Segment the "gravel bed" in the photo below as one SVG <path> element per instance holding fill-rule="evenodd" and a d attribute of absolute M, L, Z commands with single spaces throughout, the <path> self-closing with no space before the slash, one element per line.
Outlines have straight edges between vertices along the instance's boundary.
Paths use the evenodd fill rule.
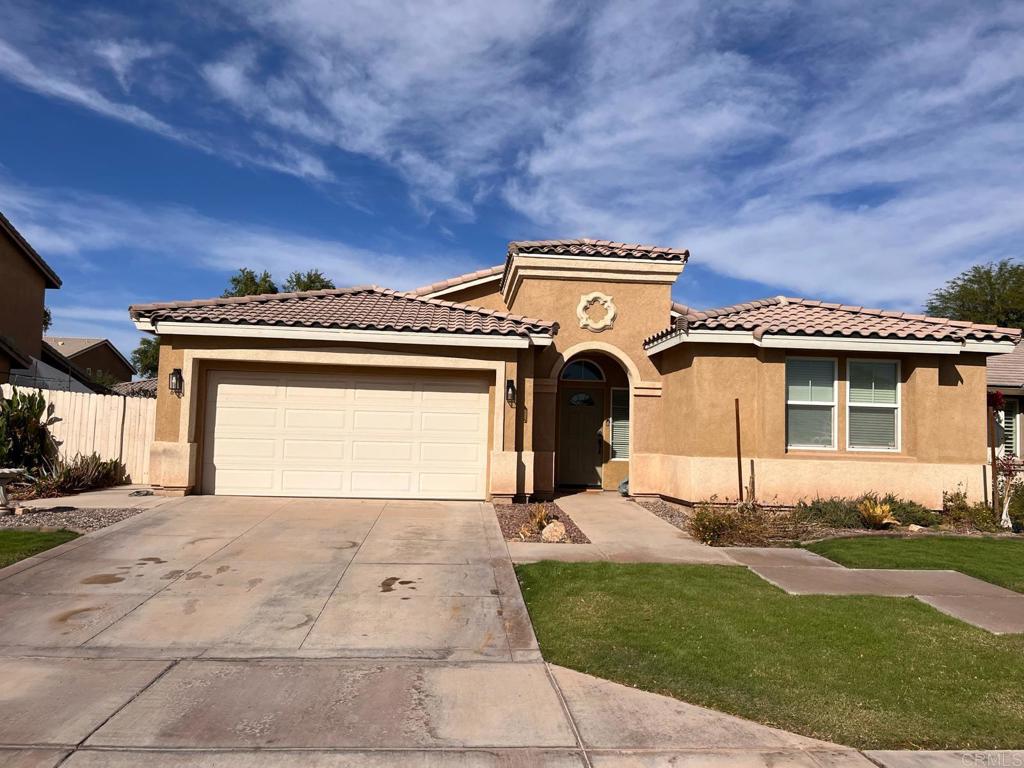
<path fill-rule="evenodd" d="M 632 499 L 635 503 L 678 528 L 684 531 L 689 530 L 687 525 L 690 515 L 690 508 L 659 499 Z"/>
<path fill-rule="evenodd" d="M 139 508 L 93 508 L 85 509 L 68 506 L 55 506 L 43 509 L 20 508 L 23 514 L 0 516 L 0 529 L 67 529 L 82 533 L 98 530 L 145 511 Z"/>
<path fill-rule="evenodd" d="M 527 523 L 530 516 L 530 511 L 543 506 L 549 518 L 554 518 L 562 522 L 566 530 L 567 541 L 563 543 L 585 544 L 590 543 L 589 539 L 572 520 L 567 513 L 552 502 L 547 502 L 536 504 L 509 504 L 495 505 L 495 509 L 502 532 L 506 541 L 523 542 L 542 542 L 540 532 L 527 537 L 520 536 L 520 531 L 523 525 Z"/>

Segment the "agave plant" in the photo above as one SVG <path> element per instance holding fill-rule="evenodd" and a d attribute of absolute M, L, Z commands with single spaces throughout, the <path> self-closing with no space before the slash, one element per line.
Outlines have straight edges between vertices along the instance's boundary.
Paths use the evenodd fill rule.
<path fill-rule="evenodd" d="M 893 516 L 890 504 L 880 500 L 876 496 L 866 495 L 857 506 L 864 526 L 871 529 L 883 529 L 893 525 L 898 525 L 899 521 Z"/>

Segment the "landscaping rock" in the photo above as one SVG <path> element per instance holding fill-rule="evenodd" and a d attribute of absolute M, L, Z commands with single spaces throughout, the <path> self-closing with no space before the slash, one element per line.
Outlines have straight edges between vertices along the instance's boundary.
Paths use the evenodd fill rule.
<path fill-rule="evenodd" d="M 57 506 L 49 508 L 18 507 L 15 515 L 8 517 L 0 517 L 0 529 L 21 528 L 30 529 L 55 530 L 63 528 L 83 533 L 100 529 L 142 512 L 142 508 L 78 508 L 70 506 Z"/>
<path fill-rule="evenodd" d="M 907 526 L 907 531 L 914 533 L 922 531 L 927 530 L 926 527 L 915 524 L 911 524 Z"/>
<path fill-rule="evenodd" d="M 546 543 L 560 543 L 566 541 L 566 529 L 564 524 L 557 520 L 548 524 L 543 530 L 541 536 L 541 540 Z"/>

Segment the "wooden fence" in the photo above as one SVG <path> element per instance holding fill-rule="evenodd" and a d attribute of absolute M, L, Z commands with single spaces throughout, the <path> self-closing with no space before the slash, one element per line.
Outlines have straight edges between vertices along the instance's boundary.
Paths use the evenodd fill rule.
<path fill-rule="evenodd" d="M 98 453 L 104 459 L 120 459 L 126 467 L 133 483 L 149 483 L 149 467 L 150 449 L 154 436 L 156 399 L 48 390 L 34 390 L 42 393 L 47 402 L 54 406 L 54 416 L 61 420 L 51 427 L 51 433 L 60 443 L 61 454 L 69 459 L 78 454 Z M 11 394 L 11 385 L 5 384 L 0 387 L 6 397 Z"/>

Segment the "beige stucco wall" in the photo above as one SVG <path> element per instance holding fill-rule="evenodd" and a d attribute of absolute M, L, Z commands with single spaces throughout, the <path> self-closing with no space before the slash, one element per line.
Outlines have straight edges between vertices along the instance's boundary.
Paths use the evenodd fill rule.
<path fill-rule="evenodd" d="M 495 280 L 449 293 L 436 298 L 440 300 L 466 304 L 487 309 L 502 311 L 508 311 L 498 288 L 500 281 Z"/>
<path fill-rule="evenodd" d="M 643 436 L 634 452 L 632 490 L 690 500 L 717 496 L 735 499 L 737 492 L 735 398 L 740 400 L 741 451 L 745 477 L 749 476 L 749 460 L 754 458 L 758 496 L 786 503 L 819 495 L 855 495 L 866 491 L 895 492 L 935 507 L 941 504 L 942 492 L 962 485 L 978 499 L 984 494 L 982 467 L 986 459 L 985 402 L 985 361 L 982 355 L 867 355 L 791 353 L 795 355 L 837 358 L 839 378 L 835 450 L 786 450 L 785 350 L 762 350 L 750 345 L 682 344 L 655 357 L 663 375 L 662 395 L 655 409 L 661 416 L 637 430 Z M 898 359 L 901 366 L 901 435 L 899 452 L 846 450 L 846 363 L 849 358 Z"/>

